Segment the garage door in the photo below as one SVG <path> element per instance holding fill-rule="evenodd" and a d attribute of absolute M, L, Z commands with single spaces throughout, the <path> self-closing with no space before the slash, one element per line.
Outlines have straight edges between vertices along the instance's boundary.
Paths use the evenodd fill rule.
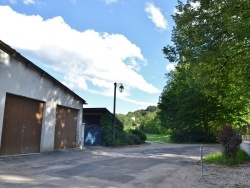
<path fill-rule="evenodd" d="M 102 145 L 102 132 L 100 124 L 96 123 L 89 123 L 85 125 L 85 132 L 84 130 L 85 136 L 84 145 L 87 146 L 97 146 Z"/>
<path fill-rule="evenodd" d="M 77 115 L 78 111 L 79 110 L 61 106 L 57 106 L 56 115 L 55 137 L 54 142 L 54 149 L 58 149 L 75 148 L 76 146 L 76 141 L 77 121 Z"/>
<path fill-rule="evenodd" d="M 35 153 L 40 152 L 41 129 L 42 127 L 42 119 L 44 103 L 43 102 L 27 98 L 9 94 L 7 94 L 6 99 L 5 105 L 3 125 L 1 145 L 0 154 L 3 155 L 29 153 Z"/>

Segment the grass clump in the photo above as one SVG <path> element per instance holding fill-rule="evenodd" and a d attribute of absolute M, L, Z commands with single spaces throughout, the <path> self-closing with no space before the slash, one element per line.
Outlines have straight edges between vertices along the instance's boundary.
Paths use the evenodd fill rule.
<path fill-rule="evenodd" d="M 242 164 L 248 162 L 250 162 L 250 157 L 245 151 L 240 149 L 237 153 L 235 158 L 231 158 L 226 155 L 225 152 L 220 152 L 208 155 L 208 156 L 204 158 L 204 161 L 210 163 L 220 164 L 225 165 L 237 165 Z"/>
<path fill-rule="evenodd" d="M 170 136 L 168 135 L 152 134 L 146 134 L 147 136 L 147 141 L 158 142 L 170 142 Z"/>

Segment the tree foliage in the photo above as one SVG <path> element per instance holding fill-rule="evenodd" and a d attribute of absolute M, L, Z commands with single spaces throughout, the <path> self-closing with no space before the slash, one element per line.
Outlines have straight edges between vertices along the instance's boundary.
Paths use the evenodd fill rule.
<path fill-rule="evenodd" d="M 250 25 L 250 4 L 248 0 L 237 0 L 233 1 L 223 0 L 188 0 L 185 4 L 179 1 L 176 7 L 176 13 L 173 17 L 175 24 L 172 33 L 172 37 L 173 45 L 168 45 L 163 48 L 163 52 L 168 60 L 173 63 L 177 63 L 176 70 L 167 74 L 168 82 L 161 95 L 162 102 L 159 105 L 159 116 L 162 125 L 172 130 L 172 137 L 178 138 L 181 133 L 183 141 L 210 140 L 215 135 L 216 131 L 221 125 L 226 123 L 231 124 L 238 128 L 245 124 L 249 121 L 249 104 L 250 94 L 249 90 L 250 84 L 250 37 L 249 33 Z M 193 139 L 195 136 L 202 137 Z"/>
<path fill-rule="evenodd" d="M 158 109 L 158 107 L 156 106 L 149 106 L 145 109 L 143 109 L 132 112 L 130 112 L 126 115 L 118 114 L 117 116 L 121 122 L 123 122 L 125 131 L 129 131 L 130 129 L 134 129 L 135 127 L 139 127 L 140 130 L 147 133 L 157 134 L 166 132 L 166 130 L 162 127 L 161 126 L 158 116 L 156 116 Z"/>
<path fill-rule="evenodd" d="M 113 142 L 113 114 L 110 113 L 110 112 L 106 112 L 108 113 L 103 114 L 100 121 L 102 126 L 103 138 L 103 143 L 105 146 L 120 145 L 126 145 L 126 134 L 123 130 L 123 123 L 117 118 L 116 117 L 115 132 L 115 142 Z"/>
<path fill-rule="evenodd" d="M 135 145 L 145 143 L 146 137 L 145 133 L 141 131 L 138 129 L 129 130 L 128 132 L 124 131 L 124 125 L 122 121 L 120 121 L 121 116 L 126 122 L 126 120 L 127 119 L 120 115 L 117 118 L 116 116 L 115 127 L 115 139 L 113 142 L 113 114 L 109 112 L 108 112 L 104 114 L 103 114 L 100 121 L 102 126 L 103 138 L 103 144 L 106 146 L 118 146 L 131 145 Z"/>

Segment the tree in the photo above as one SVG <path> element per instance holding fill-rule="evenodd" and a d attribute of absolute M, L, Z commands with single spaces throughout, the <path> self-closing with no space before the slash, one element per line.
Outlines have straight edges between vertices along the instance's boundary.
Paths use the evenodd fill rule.
<path fill-rule="evenodd" d="M 179 1 L 179 5 L 177 7 L 177 14 L 173 18 L 177 26 L 173 29 L 172 38 L 175 46 L 169 46 L 164 48 L 165 53 L 170 60 L 173 59 L 168 57 L 175 56 L 174 60 L 179 63 L 186 63 L 197 69 L 200 69 L 200 75 L 194 80 L 202 87 L 203 91 L 211 95 L 217 96 L 220 95 L 222 99 L 227 100 L 227 96 L 231 97 L 235 97 L 240 100 L 240 96 L 249 96 L 249 91 L 245 88 L 249 88 L 250 54 L 250 42 L 249 35 L 247 34 L 250 27 L 250 15 L 249 11 L 250 7 L 248 0 L 234 0 L 236 1 L 218 0 L 214 1 L 210 0 L 202 0 L 200 1 L 192 0 L 185 4 L 184 4 Z"/>
<path fill-rule="evenodd" d="M 223 119 L 216 119 L 215 116 L 220 117 L 219 113 L 221 112 L 221 106 L 216 105 L 218 101 L 214 98 L 205 96 L 198 88 L 193 85 L 192 86 L 188 83 L 189 73 L 189 68 L 177 67 L 177 70 L 168 75 L 171 77 L 161 96 L 162 100 L 159 106 L 160 111 L 158 113 L 162 125 L 167 129 L 171 129 L 172 141 L 179 142 L 183 142 L 187 141 L 191 142 L 206 141 L 214 141 L 216 137 L 210 136 L 215 134 L 216 129 L 214 125 L 219 123 Z"/>
<path fill-rule="evenodd" d="M 143 109 L 132 112 L 130 112 L 126 115 L 118 114 L 117 116 L 119 119 L 124 125 L 124 130 L 127 131 L 135 128 L 135 126 L 139 125 L 139 129 L 142 131 L 148 133 L 157 134 L 161 133 L 164 134 L 168 131 L 163 127 L 162 127 L 159 119 L 156 115 L 158 111 L 159 110 L 157 106 L 148 106 L 145 110 Z M 136 119 L 132 120 L 132 118 L 133 117 Z"/>
<path fill-rule="evenodd" d="M 160 114 L 161 123 L 179 133 L 179 130 L 190 130 L 196 128 L 207 132 L 209 128 L 219 126 L 226 123 L 241 126 L 249 121 L 249 104 L 250 94 L 249 90 L 250 82 L 250 77 L 249 73 L 250 69 L 250 38 L 248 32 L 250 25 L 250 5 L 248 0 L 237 0 L 233 1 L 223 0 L 190 0 L 185 4 L 179 1 L 176 7 L 176 13 L 173 17 L 176 24 L 172 33 L 173 46 L 168 45 L 162 49 L 168 61 L 177 63 L 176 71 L 171 72 L 168 76 L 168 82 L 161 95 L 162 101 L 159 106 L 160 110 Z M 207 124 L 208 127 L 204 129 Z"/>
<path fill-rule="evenodd" d="M 146 111 L 150 112 L 154 112 L 158 110 L 157 106 L 148 106 L 146 110 Z"/>
<path fill-rule="evenodd" d="M 132 128 L 133 126 L 133 121 L 131 117 L 133 116 L 129 115 L 129 112 L 128 115 L 118 114 L 117 113 L 117 118 L 122 122 L 124 126 L 124 130 L 126 130 L 126 131 Z"/>

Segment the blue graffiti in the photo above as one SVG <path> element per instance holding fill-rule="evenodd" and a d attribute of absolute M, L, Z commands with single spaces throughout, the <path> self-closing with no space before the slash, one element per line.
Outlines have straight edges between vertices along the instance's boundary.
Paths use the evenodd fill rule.
<path fill-rule="evenodd" d="M 96 139 L 95 135 L 96 134 L 92 135 L 89 130 L 88 133 L 85 139 L 85 142 L 91 141 L 90 142 L 92 146 L 93 144 L 94 143 Z"/>

